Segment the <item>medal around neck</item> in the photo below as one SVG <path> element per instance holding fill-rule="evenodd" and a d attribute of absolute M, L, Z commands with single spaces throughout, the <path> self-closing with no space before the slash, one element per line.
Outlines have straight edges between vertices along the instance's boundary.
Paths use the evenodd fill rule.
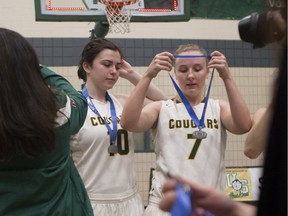
<path fill-rule="evenodd" d="M 192 134 L 193 138 L 200 139 L 204 139 L 207 137 L 207 133 L 203 131 L 200 130 L 205 127 L 204 123 L 207 106 L 211 87 L 215 68 L 213 68 L 210 81 L 208 88 L 207 93 L 205 100 L 204 106 L 200 120 L 194 111 L 190 103 L 172 77 L 169 72 L 169 75 L 176 90 L 177 90 L 178 94 L 183 102 L 184 105 L 191 118 L 199 129 L 199 131 L 194 131 Z"/>
<path fill-rule="evenodd" d="M 197 130 L 199 131 L 194 131 L 192 134 L 193 138 L 199 139 L 203 139 L 207 138 L 207 133 L 201 130 Z"/>
<path fill-rule="evenodd" d="M 118 147 L 114 144 L 110 145 L 108 148 L 108 152 L 113 154 L 117 154 L 118 152 Z"/>

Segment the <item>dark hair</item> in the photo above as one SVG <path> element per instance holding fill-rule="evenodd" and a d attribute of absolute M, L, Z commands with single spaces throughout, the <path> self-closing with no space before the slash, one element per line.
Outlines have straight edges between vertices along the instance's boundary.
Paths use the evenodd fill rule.
<path fill-rule="evenodd" d="M 84 48 L 82 52 L 80 62 L 79 61 L 78 75 L 79 79 L 82 79 L 85 83 L 87 80 L 87 76 L 85 71 L 83 68 L 83 63 L 85 62 L 92 67 L 93 61 L 98 54 L 104 50 L 107 49 L 119 52 L 122 59 L 123 57 L 123 56 L 122 52 L 118 46 L 112 42 L 104 38 L 93 38 Z"/>
<path fill-rule="evenodd" d="M 0 160 L 9 160 L 19 156 L 35 157 L 45 150 L 52 150 L 55 144 L 55 134 L 54 129 L 57 110 L 53 94 L 42 78 L 38 58 L 33 48 L 25 38 L 16 32 L 4 28 L 0 28 L 0 95 Z"/>

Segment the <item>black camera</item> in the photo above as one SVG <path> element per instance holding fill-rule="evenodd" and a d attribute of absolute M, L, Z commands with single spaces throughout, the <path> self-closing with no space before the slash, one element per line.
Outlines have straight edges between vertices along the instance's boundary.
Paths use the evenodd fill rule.
<path fill-rule="evenodd" d="M 268 44 L 271 43 L 278 41 L 281 37 L 283 37 L 282 33 L 277 29 L 276 25 L 273 21 L 273 11 L 266 11 L 268 12 L 260 13 L 253 13 L 250 15 L 244 18 L 239 22 L 238 27 L 240 37 L 243 41 L 251 43 L 254 45 L 254 48 L 258 48 L 263 47 Z"/>

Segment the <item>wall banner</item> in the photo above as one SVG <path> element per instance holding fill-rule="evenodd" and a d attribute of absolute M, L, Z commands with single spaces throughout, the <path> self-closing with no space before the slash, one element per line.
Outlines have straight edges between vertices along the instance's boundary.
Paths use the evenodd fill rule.
<path fill-rule="evenodd" d="M 236 201 L 258 201 L 261 187 L 263 167 L 227 167 L 226 170 L 226 194 L 232 199 Z"/>

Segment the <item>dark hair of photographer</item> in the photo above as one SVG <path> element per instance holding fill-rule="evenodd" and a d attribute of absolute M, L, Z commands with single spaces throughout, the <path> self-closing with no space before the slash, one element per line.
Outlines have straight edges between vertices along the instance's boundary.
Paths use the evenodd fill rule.
<path fill-rule="evenodd" d="M 52 150 L 55 144 L 55 134 L 54 130 L 57 108 L 55 102 L 54 96 L 49 88 L 42 78 L 39 65 L 38 59 L 34 50 L 30 44 L 22 38 L 22 36 L 11 31 L 0 28 L 0 91 L 1 95 L 0 110 L 0 160 L 8 160 L 20 156 L 34 157 L 45 149 Z"/>

